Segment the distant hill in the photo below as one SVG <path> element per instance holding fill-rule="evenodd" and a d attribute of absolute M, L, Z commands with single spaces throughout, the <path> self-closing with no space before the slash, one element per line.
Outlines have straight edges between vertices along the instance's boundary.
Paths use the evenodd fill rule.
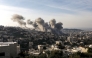
<path fill-rule="evenodd" d="M 63 30 L 68 30 L 79 31 L 84 31 L 81 29 L 74 29 L 70 28 L 72 29 L 68 28 L 64 28 Z"/>
<path fill-rule="evenodd" d="M 88 31 L 92 31 L 92 28 L 80 28 L 83 30 Z"/>

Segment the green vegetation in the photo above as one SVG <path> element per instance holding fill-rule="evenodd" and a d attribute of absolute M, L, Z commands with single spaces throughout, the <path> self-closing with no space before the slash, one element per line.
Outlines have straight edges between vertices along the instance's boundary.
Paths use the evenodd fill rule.
<path fill-rule="evenodd" d="M 92 53 L 92 48 L 88 48 L 88 53 Z"/>

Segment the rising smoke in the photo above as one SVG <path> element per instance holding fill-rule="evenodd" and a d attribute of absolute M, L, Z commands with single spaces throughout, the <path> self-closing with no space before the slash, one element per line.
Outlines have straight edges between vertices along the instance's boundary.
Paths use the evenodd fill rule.
<path fill-rule="evenodd" d="M 37 26 L 40 30 L 41 31 L 45 32 L 46 30 L 44 23 L 44 20 L 41 18 L 36 19 L 35 21 L 38 26 Z"/>
<path fill-rule="evenodd" d="M 56 21 L 57 20 L 53 19 L 52 20 L 51 19 L 49 23 L 51 27 L 52 28 L 54 29 L 55 27 Z"/>
<path fill-rule="evenodd" d="M 28 24 L 30 25 L 34 23 L 29 19 L 27 21 L 27 25 Z"/>
<path fill-rule="evenodd" d="M 61 26 L 64 25 L 60 22 L 59 22 L 57 23 L 56 23 L 55 27 L 59 30 L 60 30 L 64 27 Z"/>
<path fill-rule="evenodd" d="M 53 33 L 57 34 L 61 34 L 62 33 L 61 29 L 63 29 L 62 25 L 64 25 L 60 22 L 57 23 L 55 19 L 50 20 L 49 23 L 44 21 L 42 18 L 38 18 L 34 21 L 31 21 L 29 18 L 26 23 L 22 20 L 24 20 L 24 17 L 20 15 L 16 14 L 15 13 L 12 17 L 12 20 L 15 22 L 17 22 L 21 25 L 25 25 L 25 27 L 27 22 L 28 25 L 32 25 L 36 31 L 38 29 L 43 32 L 48 32 L 48 30 Z"/>
<path fill-rule="evenodd" d="M 28 21 L 29 23 L 27 24 L 34 25 L 32 26 L 36 29 L 40 29 L 39 30 L 44 32 L 48 32 L 49 29 L 50 31 L 51 32 L 57 34 L 61 34 L 62 33 L 61 30 L 63 28 L 62 25 L 64 25 L 60 22 L 56 23 L 56 20 L 54 19 L 50 20 L 49 25 L 47 21 L 46 23 L 42 18 L 39 18 L 34 21 L 36 22 L 33 22 L 29 20 Z"/>
<path fill-rule="evenodd" d="M 22 25 L 25 26 L 26 26 L 26 22 L 22 21 L 25 20 L 23 16 L 16 14 L 15 13 L 12 17 L 12 19 L 13 21 L 19 23 L 22 27 Z"/>

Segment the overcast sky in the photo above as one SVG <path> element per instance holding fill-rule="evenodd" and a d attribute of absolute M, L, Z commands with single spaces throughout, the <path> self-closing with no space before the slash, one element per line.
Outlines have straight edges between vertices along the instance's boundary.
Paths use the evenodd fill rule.
<path fill-rule="evenodd" d="M 39 17 L 43 18 L 44 20 L 48 22 L 50 20 L 54 18 L 55 18 L 57 22 L 61 22 L 60 21 L 63 23 L 63 27 L 66 28 L 92 28 L 91 24 L 92 26 L 92 0 L 0 0 L 0 25 L 2 25 L 9 26 L 7 25 L 12 26 L 18 25 L 18 24 L 12 21 L 11 18 L 13 14 L 19 14 L 25 17 L 25 21 L 28 19 L 34 20 L 33 21 Z"/>

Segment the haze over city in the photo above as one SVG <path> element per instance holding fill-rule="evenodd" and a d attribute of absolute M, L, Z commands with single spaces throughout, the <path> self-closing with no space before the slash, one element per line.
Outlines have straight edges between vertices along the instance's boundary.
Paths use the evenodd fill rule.
<path fill-rule="evenodd" d="M 92 21 L 92 0 L 0 0 L 0 37 L 0 58 L 92 58 Z"/>
<path fill-rule="evenodd" d="M 92 28 L 91 25 L 92 25 L 91 21 L 92 23 L 92 9 L 91 11 L 92 7 L 92 0 L 14 0 L 16 1 L 12 0 L 0 0 L 0 16 L 1 14 L 0 19 L 0 25 L 9 26 L 18 26 L 19 24 L 15 22 L 14 23 L 11 19 L 13 14 L 17 14 L 22 15 L 25 19 L 25 21 L 29 19 L 31 19 L 33 21 L 38 18 L 40 17 L 46 21 L 47 22 L 52 19 L 53 19 L 53 18 L 57 20 L 57 22 L 61 22 L 63 23 L 63 27 L 66 28 Z"/>

